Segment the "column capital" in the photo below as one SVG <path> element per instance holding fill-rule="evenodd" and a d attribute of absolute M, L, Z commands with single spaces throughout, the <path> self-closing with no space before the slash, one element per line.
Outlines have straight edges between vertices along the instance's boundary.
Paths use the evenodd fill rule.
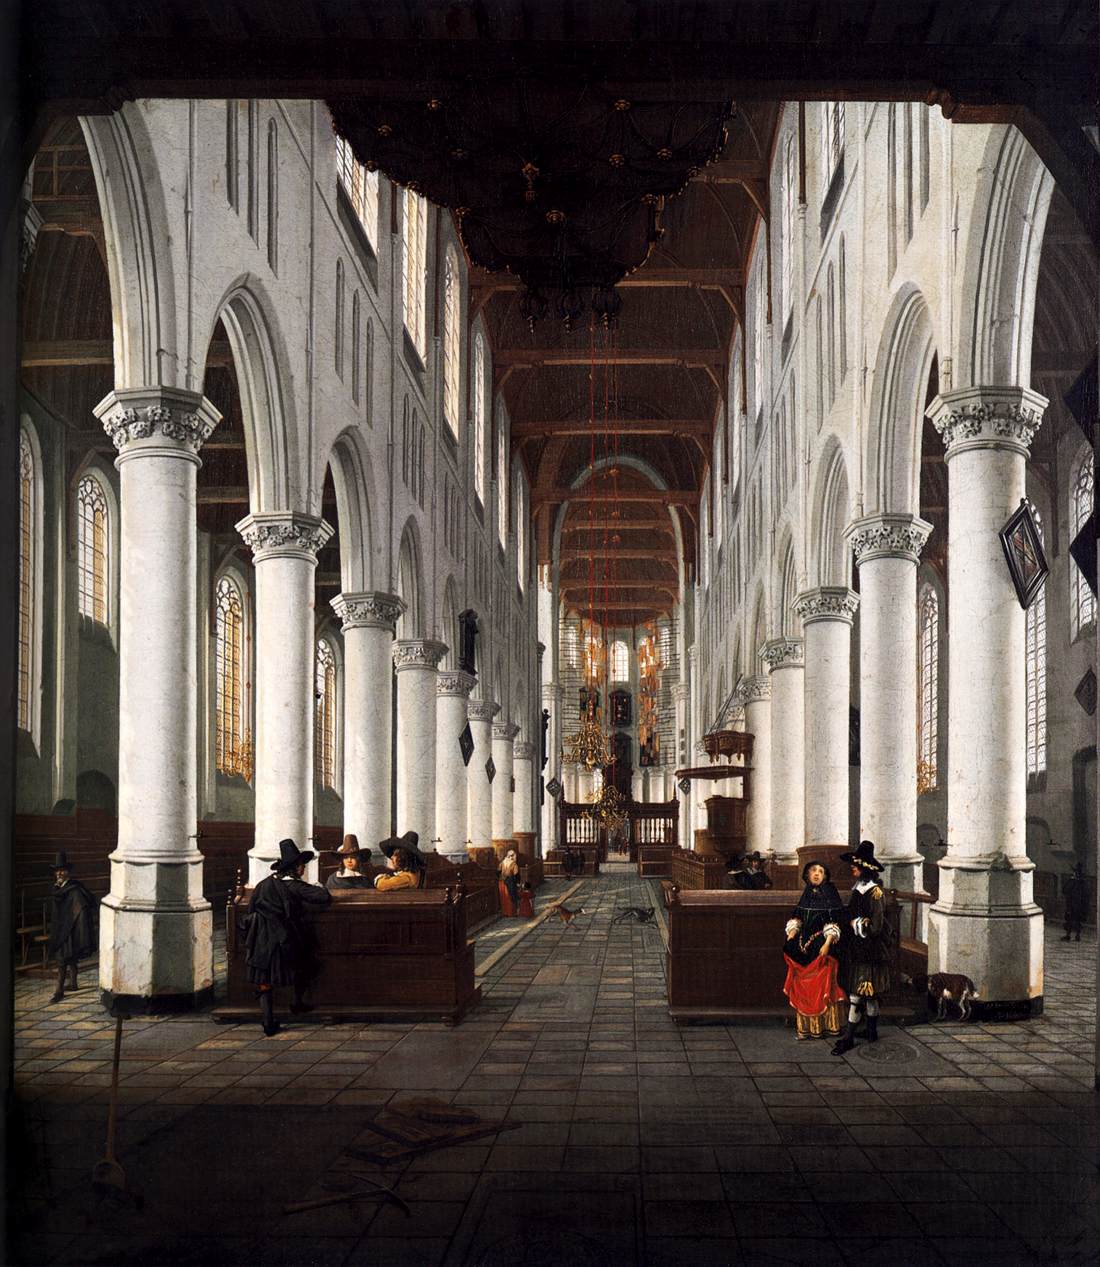
<path fill-rule="evenodd" d="M 437 696 L 443 696 L 467 699 L 477 680 L 475 676 L 461 670 L 440 670 L 436 681 Z"/>
<path fill-rule="evenodd" d="M 767 641 L 761 649 L 760 655 L 768 665 L 769 672 L 773 673 L 780 669 L 804 666 L 804 644 L 801 638 L 778 637 Z"/>
<path fill-rule="evenodd" d="M 680 681 L 673 684 L 671 689 L 672 691 L 672 697 L 675 702 L 686 702 L 689 697 L 689 688 L 688 683 Z"/>
<path fill-rule="evenodd" d="M 744 705 L 769 701 L 771 696 L 771 685 L 770 680 L 766 675 L 745 677 L 739 685 L 738 694 L 740 702 Z"/>
<path fill-rule="evenodd" d="M 395 670 L 399 672 L 409 669 L 427 669 L 436 670 L 440 661 L 447 652 L 446 644 L 433 640 L 425 639 L 401 639 L 394 642 L 393 655 Z"/>
<path fill-rule="evenodd" d="M 183 456 L 198 464 L 198 452 L 221 420 L 222 414 L 200 393 L 164 386 L 117 389 L 109 393 L 93 410 L 120 455 L 119 462 L 143 453 L 163 456 Z"/>
<path fill-rule="evenodd" d="M 920 553 L 932 530 L 932 525 L 913 514 L 888 512 L 859 518 L 851 522 L 845 531 L 845 537 L 853 550 L 857 566 L 883 557 L 907 560 L 916 564 L 919 560 Z"/>
<path fill-rule="evenodd" d="M 844 586 L 820 586 L 800 593 L 795 600 L 795 608 L 805 624 L 826 620 L 842 621 L 851 625 L 859 603 L 859 597 L 855 592 Z"/>
<path fill-rule="evenodd" d="M 498 740 L 512 742 L 519 733 L 520 727 L 514 723 L 504 722 L 498 722 L 493 724 L 492 731 L 492 736 L 494 741 Z"/>
<path fill-rule="evenodd" d="M 319 517 L 291 511 L 254 512 L 236 523 L 235 527 L 246 544 L 252 549 L 255 563 L 270 557 L 300 558 L 315 563 L 317 554 L 333 534 L 333 528 Z"/>
<path fill-rule="evenodd" d="M 1014 386 L 974 386 L 941 393 L 933 401 L 925 412 L 944 440 L 947 462 L 961 452 L 979 448 L 1001 449 L 1028 458 L 1032 440 L 1042 422 L 1048 399 L 1032 389 Z"/>
<path fill-rule="evenodd" d="M 500 705 L 490 700 L 478 700 L 472 699 L 468 701 L 467 712 L 470 719 L 489 723 L 500 711 Z"/>
<path fill-rule="evenodd" d="M 517 741 L 514 745 L 513 751 L 515 760 L 533 760 L 535 753 L 535 744 L 525 741 Z"/>
<path fill-rule="evenodd" d="M 360 592 L 342 592 L 329 602 L 340 619 L 343 631 L 355 628 L 371 628 L 388 630 L 392 637 L 395 631 L 396 622 L 406 609 L 406 602 L 398 596 L 387 592 L 375 591 Z"/>

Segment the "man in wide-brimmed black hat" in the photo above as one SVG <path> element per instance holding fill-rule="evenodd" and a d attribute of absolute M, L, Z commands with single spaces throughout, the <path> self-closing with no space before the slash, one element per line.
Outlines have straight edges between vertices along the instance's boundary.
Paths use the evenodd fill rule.
<path fill-rule="evenodd" d="M 399 837 L 390 837 L 378 844 L 387 859 L 387 871 L 375 877 L 374 885 L 377 890 L 384 892 L 419 888 L 422 873 L 427 867 L 427 861 L 418 849 L 418 833 L 410 831 Z"/>
<path fill-rule="evenodd" d="M 49 1002 L 56 1003 L 63 999 L 68 977 L 68 988 L 74 992 L 78 987 L 79 960 L 93 955 L 97 947 L 97 900 L 83 884 L 73 878 L 72 867 L 65 852 L 57 853 L 52 869 L 56 880 L 51 893 L 53 905 L 48 947 L 50 955 L 58 965 L 57 987 Z"/>
<path fill-rule="evenodd" d="M 303 878 L 306 866 L 315 856 L 314 852 L 300 850 L 291 838 L 279 841 L 280 857 L 270 866 L 273 874 L 258 883 L 251 897 L 245 943 L 248 980 L 258 986 L 263 1030 L 270 1037 L 280 1029 L 274 1017 L 274 987 L 292 984 L 294 993 L 290 1011 L 297 1013 L 311 1010 L 304 1000 L 305 989 L 317 973 L 316 944 L 304 907 L 324 908 L 332 902 L 331 893 L 321 886 L 306 882 Z"/>
<path fill-rule="evenodd" d="M 855 1046 L 854 1030 L 862 1010 L 865 1016 L 867 1042 L 878 1041 L 879 998 L 889 990 L 891 983 L 891 930 L 887 920 L 885 894 L 879 883 L 884 867 L 875 857 L 873 841 L 863 840 L 855 850 L 841 854 L 841 860 L 850 864 L 854 879 L 847 910 L 847 925 L 840 944 L 838 981 L 849 997 L 848 1019 L 842 1036 L 832 1049 L 833 1055 L 842 1055 Z"/>
<path fill-rule="evenodd" d="M 743 855 L 730 873 L 734 886 L 738 889 L 750 891 L 765 890 L 773 885 L 765 870 L 763 857 L 757 850 Z"/>

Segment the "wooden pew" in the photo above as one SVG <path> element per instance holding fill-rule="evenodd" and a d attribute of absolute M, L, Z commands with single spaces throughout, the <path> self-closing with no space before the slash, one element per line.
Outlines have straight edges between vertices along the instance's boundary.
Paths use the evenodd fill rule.
<path fill-rule="evenodd" d="M 669 880 L 680 889 L 716 890 L 723 889 L 727 882 L 726 858 L 721 854 L 700 853 L 678 848 L 669 855 Z"/>
<path fill-rule="evenodd" d="M 306 996 L 314 1009 L 305 1016 L 313 1021 L 440 1020 L 453 1025 L 480 1000 L 480 987 L 474 982 L 474 942 L 467 940 L 467 895 L 462 889 L 449 888 L 381 893 L 365 890 L 335 891 L 331 907 L 309 914 L 318 943 L 321 970 Z M 243 926 L 252 890 L 242 889 L 225 908 L 228 975 L 227 998 L 212 1011 L 216 1020 L 225 1021 L 257 1020 L 259 1013 L 254 986 L 247 981 Z M 286 1006 L 289 987 L 277 1001 Z"/>
<path fill-rule="evenodd" d="M 425 854 L 429 863 L 422 888 L 429 890 L 464 887 L 466 895 L 466 916 L 468 932 L 472 932 L 499 917 L 501 913 L 498 876 L 496 871 L 472 863 L 457 865 L 437 853 L 429 852 Z"/>
<path fill-rule="evenodd" d="M 670 876 L 671 857 L 675 849 L 674 845 L 658 844 L 644 844 L 638 846 L 638 856 L 637 863 L 638 875 L 642 877 L 666 878 Z"/>
<path fill-rule="evenodd" d="M 668 1013 L 679 1022 L 704 1021 L 726 1022 L 739 1017 L 787 1016 L 792 1013 L 782 989 L 786 973 L 782 949 L 785 939 L 785 926 L 796 900 L 789 891 L 723 891 L 681 890 L 667 881 L 661 883 L 668 917 L 669 938 L 667 962 Z M 884 1015 L 909 1016 L 922 1013 L 925 1002 L 901 981 L 898 940 L 895 936 L 894 989 L 882 1001 Z M 887 916 L 898 928 L 899 908 L 896 893 L 887 890 Z"/>

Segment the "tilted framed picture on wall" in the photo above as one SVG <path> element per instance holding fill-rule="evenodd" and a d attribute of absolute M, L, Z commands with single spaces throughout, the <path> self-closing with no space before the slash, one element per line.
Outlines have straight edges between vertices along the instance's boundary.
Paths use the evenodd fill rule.
<path fill-rule="evenodd" d="M 1033 508 L 1025 497 L 999 533 L 1009 571 L 1021 606 L 1026 611 L 1038 596 L 1049 572 Z"/>

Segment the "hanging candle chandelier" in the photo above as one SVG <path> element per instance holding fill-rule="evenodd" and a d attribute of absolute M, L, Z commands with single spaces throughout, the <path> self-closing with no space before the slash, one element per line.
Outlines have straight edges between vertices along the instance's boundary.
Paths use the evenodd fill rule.
<path fill-rule="evenodd" d="M 564 741 L 565 752 L 564 757 L 566 762 L 582 765 L 589 770 L 600 768 L 610 763 L 611 758 L 609 745 L 597 715 L 594 701 L 590 700 L 577 732 L 566 737 Z"/>
<path fill-rule="evenodd" d="M 614 834 L 627 825 L 629 820 L 625 799 L 613 784 L 604 783 L 598 790 L 590 794 L 591 808 L 586 812 L 586 816 L 603 826 L 609 834 Z"/>

